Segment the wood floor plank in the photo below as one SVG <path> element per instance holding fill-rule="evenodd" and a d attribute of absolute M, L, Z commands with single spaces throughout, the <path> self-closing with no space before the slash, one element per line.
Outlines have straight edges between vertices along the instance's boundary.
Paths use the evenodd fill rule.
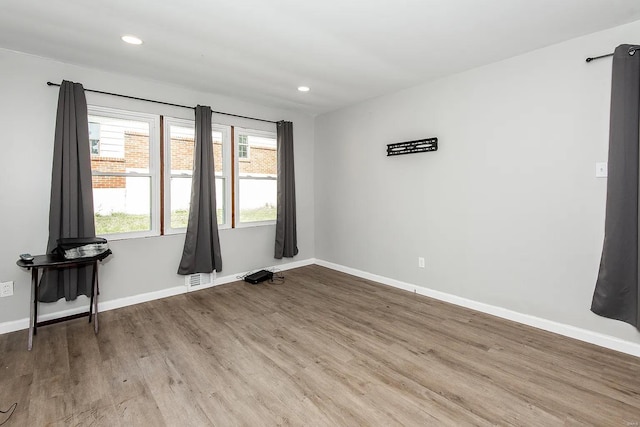
<path fill-rule="evenodd" d="M 143 373 L 147 384 L 164 420 L 170 425 L 179 425 L 183 421 L 184 413 L 188 413 L 188 419 L 195 425 L 210 425 L 211 421 L 198 404 L 192 397 L 194 391 L 188 378 L 182 376 L 164 354 L 155 354 L 138 360 L 138 364 Z"/>
<path fill-rule="evenodd" d="M 69 364 L 68 343 L 66 335 L 66 324 L 61 327 L 51 327 L 53 328 L 44 327 L 38 328 L 38 332 L 34 341 L 34 347 L 36 342 L 43 347 L 42 350 L 37 351 L 33 354 L 34 360 L 34 381 L 36 382 L 53 377 L 68 375 L 69 371 Z"/>
<path fill-rule="evenodd" d="M 67 344 L 69 364 L 69 388 L 65 391 L 72 396 L 74 412 L 85 412 L 94 410 L 98 406 L 111 406 L 112 402 L 109 387 L 109 381 L 105 376 L 106 372 L 102 368 L 102 360 L 99 350 L 99 346 L 92 329 L 83 319 L 71 321 L 66 325 L 67 333 Z"/>
<path fill-rule="evenodd" d="M 40 328 L 31 352 L 26 351 L 26 330 L 0 336 L 0 363 L 5 375 L 0 375 L 0 408 L 19 402 L 10 426 L 69 425 L 141 425 L 290 426 L 413 425 L 481 426 L 498 425 L 554 426 L 559 425 L 640 426 L 640 359 L 317 266 L 309 266 L 285 272 L 285 283 L 252 285 L 238 282 L 102 313 L 100 334 L 96 336 L 91 326 L 81 319 Z"/>
<path fill-rule="evenodd" d="M 33 380 L 33 374 L 26 374 L 22 376 L 3 377 L 0 388 L 0 410 L 5 411 L 9 411 L 14 403 L 18 403 L 11 417 L 11 426 L 28 426 L 29 416 L 29 407 L 31 387 Z M 9 414 L 0 414 L 0 423 L 6 420 Z"/>

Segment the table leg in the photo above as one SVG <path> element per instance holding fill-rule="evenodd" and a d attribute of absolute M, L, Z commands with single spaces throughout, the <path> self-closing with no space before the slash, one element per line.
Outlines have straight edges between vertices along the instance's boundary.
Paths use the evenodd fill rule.
<path fill-rule="evenodd" d="M 97 271 L 96 270 L 97 265 L 97 261 L 96 261 L 92 263 L 92 275 L 91 290 L 90 301 L 89 310 L 88 323 L 91 323 L 92 319 L 93 311 L 93 306 L 95 294 L 95 283 Z"/>
<path fill-rule="evenodd" d="M 37 272 L 36 272 L 34 284 L 34 296 L 32 297 L 34 310 L 33 333 L 34 336 L 37 335 L 38 321 L 38 289 L 39 291 L 38 284 L 38 276 Z M 33 275 L 32 277 L 32 282 L 33 280 Z"/>
<path fill-rule="evenodd" d="M 29 325 L 28 348 L 29 352 L 32 348 L 33 342 L 33 337 L 37 321 L 37 292 L 38 269 L 37 267 L 33 267 L 32 270 L 31 302 L 30 307 L 30 320 Z"/>
<path fill-rule="evenodd" d="M 94 305 L 93 309 L 94 313 L 94 331 L 97 335 L 98 331 L 98 300 L 99 290 L 98 267 L 98 261 L 96 261 L 94 265 L 94 285 L 93 292 L 94 302 L 93 300 Z"/>

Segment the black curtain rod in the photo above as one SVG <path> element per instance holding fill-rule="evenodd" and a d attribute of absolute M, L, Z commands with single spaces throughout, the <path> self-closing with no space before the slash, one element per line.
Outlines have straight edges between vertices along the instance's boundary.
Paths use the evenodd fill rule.
<path fill-rule="evenodd" d="M 609 53 L 611 54 L 600 55 L 602 56 L 592 57 L 586 58 L 586 62 L 588 63 L 594 60 L 596 60 L 607 57 L 610 57 L 614 55 L 614 53 Z M 637 50 L 640 50 L 640 46 L 632 46 L 628 48 L 628 53 L 631 57 L 632 56 L 636 53 Z"/>
<path fill-rule="evenodd" d="M 130 99 L 154 103 L 171 106 L 190 109 L 195 109 L 195 107 L 178 104 L 160 101 L 137 97 L 102 91 L 88 89 L 83 89 L 87 92 L 89 92 L 113 96 Z M 212 114 L 218 114 L 241 118 L 252 120 L 265 122 L 270 123 L 276 124 L 279 122 L 264 119 L 245 116 L 229 113 L 217 111 L 212 111 Z M 60 84 L 50 82 L 46 82 L 48 86 L 53 86 L 60 87 Z"/>
<path fill-rule="evenodd" d="M 608 54 L 595 57 L 592 57 L 586 58 L 586 62 L 588 63 L 594 60 L 597 60 L 602 58 L 609 57 L 615 55 L 612 53 Z"/>

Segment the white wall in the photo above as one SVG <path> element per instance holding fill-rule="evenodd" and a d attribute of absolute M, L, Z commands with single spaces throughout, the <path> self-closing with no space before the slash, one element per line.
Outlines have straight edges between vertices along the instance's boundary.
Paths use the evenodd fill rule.
<path fill-rule="evenodd" d="M 54 129 L 58 89 L 46 86 L 47 81 L 60 82 L 64 79 L 80 82 L 87 88 L 108 91 L 188 105 L 209 105 L 215 110 L 275 120 L 284 119 L 294 121 L 299 254 L 294 260 L 314 258 L 313 157 L 313 118 L 304 114 L 268 108 L 213 94 L 202 93 L 122 75 L 112 74 L 0 49 L 0 67 L 2 71 L 0 82 L 0 197 L 2 205 L 0 212 L 0 281 L 15 281 L 15 296 L 0 299 L 0 324 L 27 318 L 29 311 L 29 274 L 15 265 L 19 253 L 28 252 L 35 254 L 44 253 L 48 234 L 48 216 Z M 176 274 L 184 241 L 184 235 L 169 236 L 124 240 L 109 242 L 114 254 L 101 270 L 101 302 L 184 285 L 184 277 Z M 279 263 L 273 257 L 275 226 L 264 226 L 220 231 L 223 260 L 223 277 Z M 87 93 L 88 104 L 173 116 L 192 120 L 193 112 L 189 110 Z M 213 122 L 274 131 L 275 125 L 214 115 Z M 86 302 L 83 296 L 74 303 L 41 304 L 41 313 L 64 310 Z"/>
<path fill-rule="evenodd" d="M 606 179 L 595 179 L 595 163 L 607 159 L 611 58 L 586 64 L 584 58 L 611 52 L 619 43 L 640 43 L 640 21 L 566 42 L 317 117 L 315 143 L 316 257 L 333 263 L 629 341 L 640 344 L 640 333 L 630 325 L 596 316 L 589 310 L 600 258 L 604 225 Z M 386 144 L 436 136 L 439 140 L 439 151 L 386 158 Z M 417 257 L 426 257 L 426 269 L 418 268 Z"/>
<path fill-rule="evenodd" d="M 47 87 L 45 82 L 66 79 L 82 82 L 87 87 L 190 105 L 209 104 L 213 109 L 277 120 L 286 119 L 295 122 L 299 254 L 296 259 L 316 258 L 500 307 L 640 343 L 640 334 L 628 324 L 598 317 L 589 311 L 602 246 L 606 180 L 594 178 L 594 162 L 606 160 L 611 59 L 585 64 L 585 57 L 611 52 L 619 43 L 639 43 L 640 21 L 550 47 L 318 117 L 314 119 L 299 113 L 272 109 L 212 94 L 198 93 L 173 86 L 75 66 L 0 49 L 0 61 L 3 77 L 0 81 L 0 236 L 0 281 L 15 280 L 15 296 L 0 299 L 0 324 L 28 317 L 29 274 L 14 265 L 19 252 L 43 253 L 46 247 L 52 149 L 58 89 Z M 183 278 L 175 273 L 182 249 L 184 235 L 113 241 L 114 254 L 101 270 L 102 302 L 183 285 Z M 274 227 L 256 227 L 220 231 L 225 276 L 277 263 L 272 258 Z M 190 111 L 88 93 L 90 104 L 190 118 Z M 386 144 L 433 136 L 439 137 L 440 151 L 389 158 L 385 157 Z M 221 123 L 270 130 L 254 122 L 215 117 Z M 43 313 L 66 309 L 78 304 L 61 302 L 40 305 Z M 417 268 L 417 256 L 426 257 L 427 269 Z"/>

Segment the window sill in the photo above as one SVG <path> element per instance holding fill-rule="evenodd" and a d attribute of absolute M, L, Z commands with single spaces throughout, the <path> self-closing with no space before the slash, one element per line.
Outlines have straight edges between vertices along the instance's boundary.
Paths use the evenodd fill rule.
<path fill-rule="evenodd" d="M 237 223 L 235 228 L 249 228 L 254 227 L 267 226 L 276 225 L 276 221 L 274 220 L 272 221 L 259 221 L 251 222 Z"/>
<path fill-rule="evenodd" d="M 160 237 L 160 235 L 156 233 L 146 232 L 133 232 L 131 233 L 105 234 L 97 234 L 97 237 L 101 237 L 109 241 L 117 241 L 134 239 L 154 237 Z"/>
<path fill-rule="evenodd" d="M 108 241 L 119 241 L 135 239 L 159 237 L 182 235 L 186 234 L 186 228 L 181 229 L 175 229 L 165 230 L 164 234 L 159 234 L 147 232 L 133 233 L 106 234 L 98 235 L 96 236 L 104 238 Z M 236 224 L 234 228 L 227 226 L 219 226 L 218 231 L 225 230 L 243 229 L 267 226 L 274 226 L 277 221 L 257 221 L 255 222 L 248 222 Z"/>

